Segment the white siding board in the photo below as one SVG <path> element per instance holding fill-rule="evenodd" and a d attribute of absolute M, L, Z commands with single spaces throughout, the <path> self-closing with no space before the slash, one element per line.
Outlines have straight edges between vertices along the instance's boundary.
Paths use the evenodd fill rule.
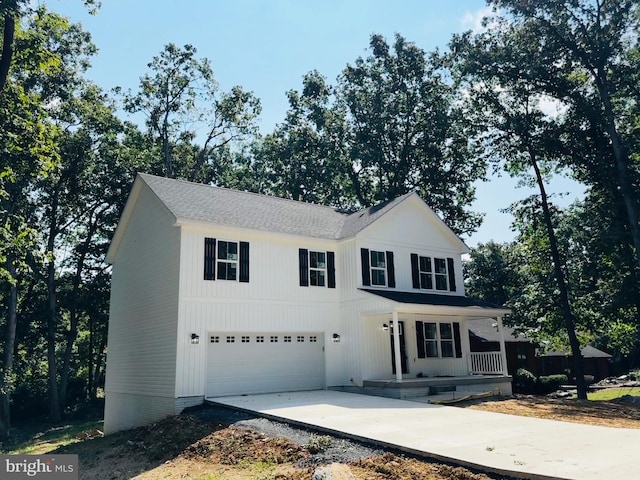
<path fill-rule="evenodd" d="M 208 228 L 200 226 L 182 226 L 181 298 L 179 338 L 178 343 L 180 352 L 177 369 L 176 396 L 204 395 L 206 385 L 206 352 L 207 332 L 266 332 L 323 332 L 323 336 L 339 332 L 339 285 L 341 280 L 336 279 L 337 288 L 299 287 L 299 248 L 321 251 L 335 251 L 338 264 L 337 243 L 329 241 L 322 241 L 229 228 Z M 235 241 L 248 241 L 250 246 L 250 283 L 221 280 L 208 281 L 203 279 L 204 237 Z M 340 344 L 334 344 L 325 338 L 327 352 L 335 356 L 340 356 Z M 190 345 L 190 333 L 197 333 L 200 337 L 200 345 Z"/>
<path fill-rule="evenodd" d="M 143 188 L 140 194 L 114 260 L 112 278 L 106 374 L 106 402 L 105 425 L 113 425 L 119 415 L 129 415 L 119 410 L 127 407 L 117 398 L 123 398 L 121 394 L 133 395 L 137 398 L 158 397 L 173 397 L 175 388 L 176 358 L 176 338 L 178 311 L 178 289 L 180 232 L 173 224 L 173 219 L 147 189 Z M 165 412 L 164 406 L 157 411 Z"/>

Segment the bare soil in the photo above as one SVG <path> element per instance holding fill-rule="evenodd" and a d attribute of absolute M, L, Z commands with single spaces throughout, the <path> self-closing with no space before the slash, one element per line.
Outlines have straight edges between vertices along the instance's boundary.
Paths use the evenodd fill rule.
<path fill-rule="evenodd" d="M 135 478 L 149 480 L 167 479 L 310 480 L 316 467 L 336 462 L 347 465 L 357 480 L 499 480 L 504 477 L 488 475 L 463 468 L 424 460 L 321 434 L 222 408 L 201 407 L 146 427 L 103 437 L 79 437 L 81 442 L 58 449 L 56 453 L 77 453 L 80 459 L 80 478 L 98 480 Z M 622 428 L 640 428 L 640 405 L 609 402 L 583 402 L 524 396 L 518 396 L 508 399 L 489 399 L 467 402 L 456 406 L 516 415 L 521 415 Z"/>
<path fill-rule="evenodd" d="M 617 428 L 629 428 L 636 429 L 640 428 L 640 404 L 620 403 L 614 400 L 610 401 L 584 401 L 578 400 L 556 399 L 545 397 L 522 395 L 516 395 L 511 399 L 497 399 L 473 400 L 456 405 L 457 406 L 506 414 L 541 418 Z"/>

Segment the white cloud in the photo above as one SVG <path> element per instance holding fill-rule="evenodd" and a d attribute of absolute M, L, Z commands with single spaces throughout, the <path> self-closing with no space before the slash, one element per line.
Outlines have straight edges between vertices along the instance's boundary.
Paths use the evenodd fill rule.
<path fill-rule="evenodd" d="M 544 114 L 553 119 L 559 116 L 564 114 L 567 110 L 567 105 L 560 101 L 556 99 L 545 95 L 541 95 L 538 104 L 539 108 Z"/>
<path fill-rule="evenodd" d="M 492 7 L 487 6 L 474 12 L 468 11 L 465 12 L 461 20 L 461 23 L 464 30 L 471 30 L 475 33 L 479 33 L 487 29 L 482 25 L 483 18 L 491 15 L 493 11 Z"/>

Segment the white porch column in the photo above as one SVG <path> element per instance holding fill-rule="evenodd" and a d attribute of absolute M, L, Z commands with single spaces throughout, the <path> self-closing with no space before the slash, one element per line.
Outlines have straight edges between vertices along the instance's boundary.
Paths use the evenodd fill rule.
<path fill-rule="evenodd" d="M 506 351 L 505 340 L 504 329 L 503 325 L 502 316 L 498 316 L 497 319 L 498 328 L 500 335 L 500 345 L 501 357 L 503 368 L 503 375 L 508 377 L 508 371 Z"/>
<path fill-rule="evenodd" d="M 396 381 L 402 381 L 402 369 L 400 349 L 400 333 L 399 331 L 400 327 L 398 317 L 398 312 L 394 310 L 392 314 L 393 335 L 394 339 L 393 348 L 393 353 L 395 361 L 396 377 Z"/>

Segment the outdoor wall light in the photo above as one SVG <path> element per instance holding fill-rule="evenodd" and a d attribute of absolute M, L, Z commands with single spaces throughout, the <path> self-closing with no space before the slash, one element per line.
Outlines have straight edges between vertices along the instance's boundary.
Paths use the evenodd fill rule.
<path fill-rule="evenodd" d="M 388 331 L 389 329 L 389 328 L 388 324 L 384 323 L 382 326 L 382 330 L 384 331 Z"/>
<path fill-rule="evenodd" d="M 191 344 L 198 344 L 199 342 L 199 337 L 196 333 L 192 333 L 190 338 Z"/>
<path fill-rule="evenodd" d="M 340 335 L 336 333 L 333 333 L 332 338 L 333 342 L 335 343 L 339 343 L 340 341 Z"/>

